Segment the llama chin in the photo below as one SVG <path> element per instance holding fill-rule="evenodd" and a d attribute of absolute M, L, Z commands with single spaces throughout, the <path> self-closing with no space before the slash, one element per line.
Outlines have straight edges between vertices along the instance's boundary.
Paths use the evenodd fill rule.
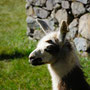
<path fill-rule="evenodd" d="M 29 56 L 30 61 L 32 65 L 36 66 L 39 65 L 46 64 L 48 65 L 48 69 L 52 78 L 52 84 L 53 90 L 90 90 L 90 87 L 86 81 L 82 70 L 81 71 L 81 66 L 80 66 L 78 57 L 71 43 L 67 40 L 66 35 L 68 31 L 67 29 L 67 25 L 65 21 L 62 21 L 61 26 L 61 28 L 57 31 L 50 32 L 53 30 L 50 30 L 49 26 L 44 23 L 46 22 L 39 20 L 37 20 L 37 21 L 45 33 L 46 34 L 39 42 L 36 48 Z"/>

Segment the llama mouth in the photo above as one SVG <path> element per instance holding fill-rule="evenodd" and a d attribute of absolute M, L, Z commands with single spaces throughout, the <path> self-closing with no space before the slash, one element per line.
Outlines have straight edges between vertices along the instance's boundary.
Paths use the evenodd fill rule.
<path fill-rule="evenodd" d="M 41 65 L 45 63 L 41 61 L 43 60 L 41 58 L 37 58 L 35 59 L 30 60 L 31 64 L 35 66 Z"/>

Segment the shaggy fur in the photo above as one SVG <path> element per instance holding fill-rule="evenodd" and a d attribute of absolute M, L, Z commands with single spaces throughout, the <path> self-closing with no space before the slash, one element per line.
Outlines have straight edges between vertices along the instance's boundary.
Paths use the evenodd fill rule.
<path fill-rule="evenodd" d="M 81 69 L 77 66 L 72 70 L 72 71 L 62 78 L 61 82 L 59 86 L 60 90 L 90 90 L 89 86 L 85 80 L 84 74 L 83 73 Z"/>
<path fill-rule="evenodd" d="M 85 80 L 85 78 L 82 70 L 81 69 L 79 62 L 79 60 L 76 54 L 74 49 L 71 44 L 66 38 L 67 28 L 67 26 L 65 22 L 62 22 L 60 30 L 53 32 L 49 32 L 49 29 L 48 25 L 46 25 L 44 21 L 44 23 L 42 23 L 43 21 L 38 20 L 39 24 L 42 26 L 43 30 L 46 29 L 48 29 L 48 30 L 44 31 L 46 35 L 40 40 L 38 44 L 36 49 L 31 53 L 29 57 L 30 59 L 31 64 L 35 66 L 37 65 L 48 64 L 48 69 L 50 73 L 52 78 L 52 82 L 53 90 L 90 90 L 89 86 Z M 46 26 L 45 28 L 45 24 Z"/>

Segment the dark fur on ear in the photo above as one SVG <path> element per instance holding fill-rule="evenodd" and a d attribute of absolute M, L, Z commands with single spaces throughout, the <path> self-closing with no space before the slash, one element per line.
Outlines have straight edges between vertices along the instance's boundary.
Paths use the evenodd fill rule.
<path fill-rule="evenodd" d="M 59 39 L 60 37 L 62 41 L 63 42 L 65 38 L 68 31 L 67 25 L 68 24 L 64 21 L 61 22 L 60 31 L 59 31 L 60 33 L 59 37 L 60 35 Z"/>
<path fill-rule="evenodd" d="M 44 21 L 40 19 L 36 19 L 36 22 L 39 24 L 41 29 L 42 29 L 45 34 L 46 34 L 52 31 L 45 21 Z"/>
<path fill-rule="evenodd" d="M 62 21 L 60 29 L 61 29 L 61 33 L 64 34 L 66 34 L 68 32 L 67 23 L 64 21 Z"/>

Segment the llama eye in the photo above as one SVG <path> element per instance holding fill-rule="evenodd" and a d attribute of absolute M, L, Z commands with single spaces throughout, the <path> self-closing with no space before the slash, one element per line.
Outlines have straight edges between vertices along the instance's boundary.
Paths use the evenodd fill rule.
<path fill-rule="evenodd" d="M 54 45 L 55 44 L 52 40 L 48 40 L 45 42 L 47 42 Z"/>
<path fill-rule="evenodd" d="M 53 50 L 53 46 L 46 46 L 48 47 L 44 50 L 47 52 L 52 52 Z"/>
<path fill-rule="evenodd" d="M 45 50 L 45 51 L 50 53 L 53 54 L 57 53 L 59 51 L 59 47 L 56 45 L 57 46 L 51 45 L 49 47 L 48 45 L 46 49 Z"/>

